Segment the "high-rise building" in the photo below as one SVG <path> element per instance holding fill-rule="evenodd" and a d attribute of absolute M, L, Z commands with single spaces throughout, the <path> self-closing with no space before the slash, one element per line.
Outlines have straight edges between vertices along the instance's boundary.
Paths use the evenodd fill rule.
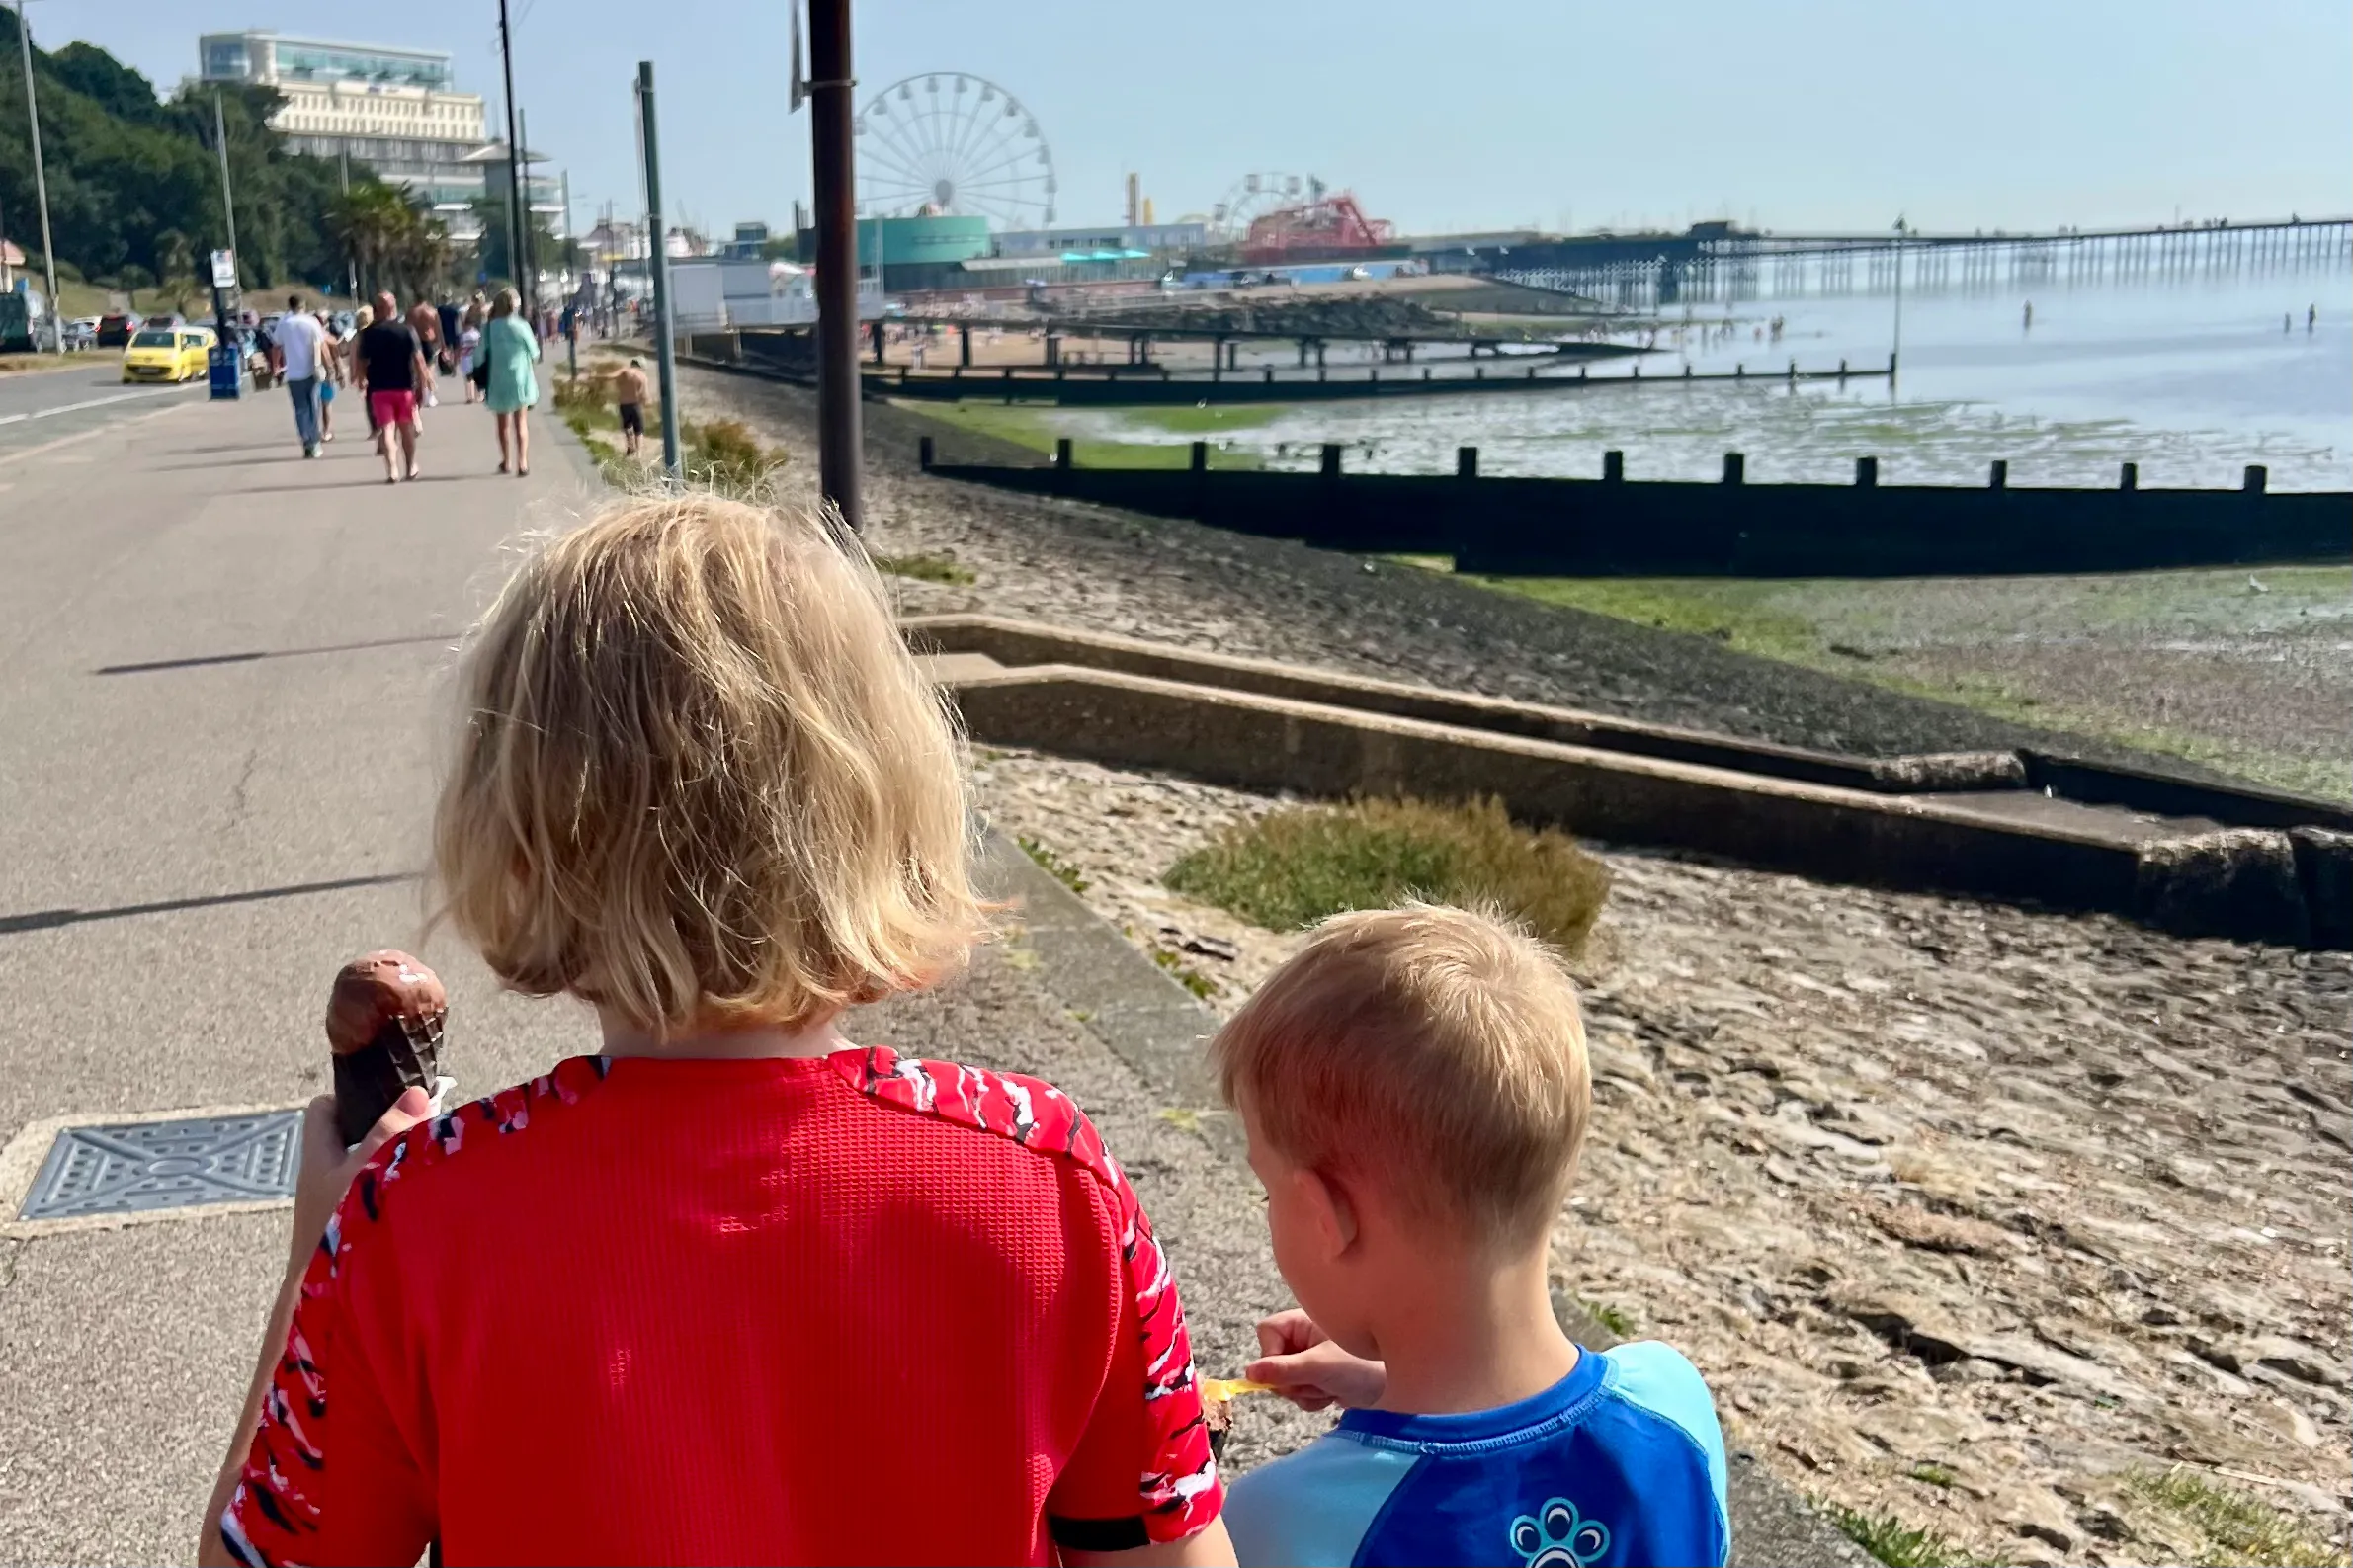
<path fill-rule="evenodd" d="M 450 53 L 300 38 L 256 30 L 200 36 L 200 81 L 267 85 L 285 98 L 271 124 L 286 137 L 290 150 L 330 159 L 346 157 L 424 199 L 461 238 L 474 236 L 473 201 L 504 193 L 508 154 L 504 141 L 489 138 L 482 95 L 458 91 Z M 533 174 L 526 198 L 533 209 L 552 213 L 562 209 L 555 179 Z M 527 167 L 540 157 L 527 152 Z"/>

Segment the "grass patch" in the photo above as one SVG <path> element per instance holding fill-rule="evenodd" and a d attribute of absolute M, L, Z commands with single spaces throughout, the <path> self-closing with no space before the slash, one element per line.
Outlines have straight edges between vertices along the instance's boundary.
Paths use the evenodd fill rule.
<path fill-rule="evenodd" d="M 1870 1556 L 1891 1568 L 1973 1568 L 1982 1561 L 1958 1547 L 1949 1537 L 1930 1529 L 1908 1527 L 1893 1515 L 1868 1515 L 1835 1503 L 1816 1501 L 1823 1515 Z"/>
<path fill-rule="evenodd" d="M 1186 964 L 1180 954 L 1170 949 L 1155 947 L 1149 950 L 1152 961 L 1197 998 L 1207 1000 L 1216 992 L 1215 983 Z"/>
<path fill-rule="evenodd" d="M 1035 838 L 1024 836 L 1017 839 L 1020 848 L 1041 867 L 1053 876 L 1074 894 L 1083 894 L 1090 884 L 1071 864 L 1063 860 Z"/>
<path fill-rule="evenodd" d="M 1931 1463 L 1920 1463 L 1911 1467 L 1905 1472 L 1908 1478 L 1942 1489 L 1948 1489 L 1956 1485 L 1956 1476 L 1949 1468 Z"/>
<path fill-rule="evenodd" d="M 2222 1485 L 2184 1467 L 2161 1472 L 2139 1471 L 2127 1477 L 2127 1485 L 2140 1498 L 2159 1508 L 2203 1537 L 2203 1549 L 2192 1560 L 2202 1568 L 2339 1568 L 2353 1559 L 2309 1525 L 2247 1494 Z"/>
<path fill-rule="evenodd" d="M 1064 411 L 1056 405 L 1040 403 L 909 402 L 897 405 L 952 427 L 999 440 L 1050 455 L 1066 432 L 1063 426 Z M 1183 470 L 1190 466 L 1190 447 L 1168 443 L 1073 438 L 1073 460 L 1078 466 Z M 1208 455 L 1211 466 L 1221 469 L 1258 469 L 1262 464 L 1256 452 L 1223 452 L 1213 446 Z M 1158 424 L 1162 416 L 1205 416 L 1226 410 L 1180 408 L 1127 411 L 1127 418 L 1149 416 Z M 1163 425 L 1170 430 L 1206 429 L 1200 426 Z"/>
<path fill-rule="evenodd" d="M 1637 1326 L 1629 1314 L 1607 1303 L 1579 1298 L 1579 1303 L 1591 1318 L 1620 1339 L 1632 1339 L 1637 1334 Z"/>
<path fill-rule="evenodd" d="M 1530 831 L 1513 823 L 1496 798 L 1450 805 L 1407 799 L 1369 798 L 1345 804 L 1281 808 L 1252 823 L 1229 826 L 1209 845 L 1180 859 L 1163 877 L 1164 885 L 1274 931 L 1296 930 L 1344 910 L 1387 907 L 1411 896 L 1459 904 L 1487 901 L 1528 922 L 1539 936 L 1571 953 L 1581 949 L 1608 894 L 1608 869 L 1556 830 Z"/>
<path fill-rule="evenodd" d="M 934 553 L 917 553 L 904 555 L 876 554 L 871 558 L 878 569 L 888 574 L 936 583 L 958 586 L 969 586 L 977 580 L 972 572 L 946 555 Z"/>
<path fill-rule="evenodd" d="M 1220 404 L 1202 406 L 1152 406 L 1123 410 L 1123 417 L 1134 423 L 1149 425 L 1175 434 L 1212 435 L 1222 432 L 1261 427 L 1289 410 L 1285 406 L 1271 404 L 1245 405 Z"/>

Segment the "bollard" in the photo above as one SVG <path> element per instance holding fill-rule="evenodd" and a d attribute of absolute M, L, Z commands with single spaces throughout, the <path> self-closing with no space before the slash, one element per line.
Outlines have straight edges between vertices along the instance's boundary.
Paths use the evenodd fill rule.
<path fill-rule="evenodd" d="M 2246 493 L 2261 494 L 2267 490 L 2267 466 L 2260 464 L 2248 464 L 2244 470 L 2242 488 Z"/>
<path fill-rule="evenodd" d="M 1263 369 L 1263 378 L 1265 382 L 1271 384 L 1275 379 L 1275 372 L 1274 368 L 1270 366 Z"/>
<path fill-rule="evenodd" d="M 1326 443 L 1322 444 L 1319 472 L 1323 477 L 1336 478 L 1340 473 L 1341 456 L 1343 449 L 1340 443 Z"/>
<path fill-rule="evenodd" d="M 2126 461 L 2121 466 L 2119 489 L 2123 491 L 2136 491 L 2138 487 L 2138 462 Z"/>
<path fill-rule="evenodd" d="M 929 471 L 934 466 L 935 449 L 934 438 L 927 435 L 919 438 L 918 447 L 919 467 L 923 470 Z"/>
<path fill-rule="evenodd" d="M 1191 443 L 1190 454 L 1190 470 L 1195 473 L 1206 472 L 1208 465 L 1208 443 L 1198 440 Z"/>
<path fill-rule="evenodd" d="M 1729 485 L 1740 485 L 1744 483 L 1744 454 L 1737 453 L 1726 453 L 1723 457 L 1723 483 Z"/>
<path fill-rule="evenodd" d="M 2009 462 L 2005 459 L 1994 459 L 1990 465 L 1989 488 L 1997 490 L 2006 489 L 2009 469 Z"/>
<path fill-rule="evenodd" d="M 1074 466 L 1073 455 L 1073 441 L 1065 437 L 1056 439 L 1054 454 L 1054 468 L 1061 470 L 1069 470 Z"/>
<path fill-rule="evenodd" d="M 1478 449 L 1474 446 L 1458 447 L 1456 474 L 1459 479 L 1473 479 L 1477 478 Z"/>
<path fill-rule="evenodd" d="M 1624 454 L 1622 451 L 1611 450 L 1604 453 L 1603 483 L 1619 483 L 1624 481 Z"/>
<path fill-rule="evenodd" d="M 1878 460 L 1876 456 L 1861 456 L 1856 459 L 1855 484 L 1859 487 L 1876 487 L 1878 482 Z"/>

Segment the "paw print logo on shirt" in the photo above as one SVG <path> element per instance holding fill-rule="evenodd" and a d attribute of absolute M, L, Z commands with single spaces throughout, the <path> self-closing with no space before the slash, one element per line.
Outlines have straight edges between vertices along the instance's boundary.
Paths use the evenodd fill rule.
<path fill-rule="evenodd" d="M 1562 1497 L 1549 1500 L 1536 1515 L 1518 1517 L 1511 1526 L 1510 1542 L 1528 1568 L 1585 1568 L 1599 1561 L 1610 1545 L 1610 1532 L 1605 1525 L 1583 1517 L 1572 1502 Z"/>

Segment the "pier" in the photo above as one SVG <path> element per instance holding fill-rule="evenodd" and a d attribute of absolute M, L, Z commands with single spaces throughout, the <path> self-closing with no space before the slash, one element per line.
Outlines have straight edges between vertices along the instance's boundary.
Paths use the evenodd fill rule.
<path fill-rule="evenodd" d="M 1768 298 L 1894 293 L 1897 287 L 1920 291 L 1986 291 L 2167 279 L 2251 277 L 2353 264 L 2353 217 L 2296 218 L 2274 221 L 2025 234 L 1986 233 L 1757 234 L 1704 224 L 1683 235 L 1582 237 L 1482 249 L 1440 260 L 1452 269 L 1486 272 L 1509 282 L 1580 293 L 1628 310 Z"/>

